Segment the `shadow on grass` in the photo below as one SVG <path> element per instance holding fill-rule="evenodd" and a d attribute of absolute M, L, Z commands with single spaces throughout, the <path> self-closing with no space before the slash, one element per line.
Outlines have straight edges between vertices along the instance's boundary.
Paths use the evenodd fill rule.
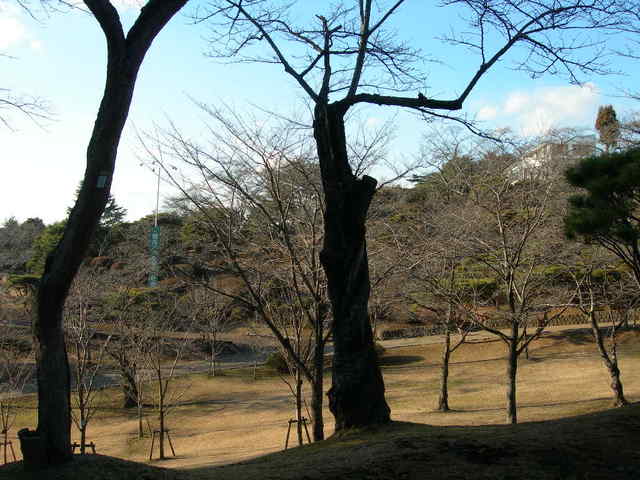
<path fill-rule="evenodd" d="M 405 365 L 419 362 L 424 360 L 424 357 L 415 355 L 389 355 L 387 356 L 383 356 L 378 360 L 379 365 L 384 366 L 388 366 Z"/>

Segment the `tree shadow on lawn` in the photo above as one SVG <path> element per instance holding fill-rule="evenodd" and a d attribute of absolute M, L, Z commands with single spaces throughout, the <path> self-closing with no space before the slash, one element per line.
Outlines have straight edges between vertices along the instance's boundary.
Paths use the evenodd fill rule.
<path fill-rule="evenodd" d="M 607 401 L 613 401 L 612 397 L 600 397 L 596 398 L 592 398 L 581 400 L 562 401 L 537 403 L 518 403 L 518 409 L 539 408 L 572 405 L 578 405 L 598 402 Z M 506 407 L 502 406 L 503 407 L 496 407 L 486 408 L 449 410 L 450 412 L 465 413 L 474 413 L 498 411 L 504 411 Z M 630 403 L 633 404 L 640 404 L 640 402 Z"/>
<path fill-rule="evenodd" d="M 405 365 L 420 362 L 425 360 L 424 356 L 412 355 L 385 355 L 379 358 L 378 363 L 381 366 L 394 366 Z"/>

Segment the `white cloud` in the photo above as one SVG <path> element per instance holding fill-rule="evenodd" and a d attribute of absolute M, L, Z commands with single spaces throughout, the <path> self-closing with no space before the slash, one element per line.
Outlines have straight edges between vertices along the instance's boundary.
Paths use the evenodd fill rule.
<path fill-rule="evenodd" d="M 0 53 L 4 53 L 11 48 L 26 45 L 33 49 L 38 51 L 42 50 L 42 45 L 40 41 L 34 37 L 27 27 L 27 25 L 23 20 L 25 16 L 25 11 L 16 5 L 3 0 L 0 0 Z"/>
<path fill-rule="evenodd" d="M 27 35 L 26 27 L 15 17 L 3 14 L 6 12 L 0 12 L 0 50 L 5 50 L 12 46 L 20 43 L 26 39 Z"/>
<path fill-rule="evenodd" d="M 376 128 L 380 126 L 383 122 L 382 118 L 376 117 L 368 117 L 365 122 L 365 126 L 368 128 Z"/>
<path fill-rule="evenodd" d="M 477 115 L 477 119 L 481 121 L 486 121 L 495 119 L 498 114 L 498 109 L 494 106 L 488 105 L 483 107 L 478 111 Z"/>
<path fill-rule="evenodd" d="M 514 91 L 508 94 L 501 106 L 486 105 L 479 110 L 477 116 L 479 120 L 490 120 L 502 126 L 509 125 L 524 135 L 537 135 L 546 133 L 550 128 L 579 126 L 592 123 L 600 100 L 600 93 L 594 84 L 588 83 L 581 86 L 575 85 L 548 87 L 539 88 L 529 92 L 521 91 Z"/>

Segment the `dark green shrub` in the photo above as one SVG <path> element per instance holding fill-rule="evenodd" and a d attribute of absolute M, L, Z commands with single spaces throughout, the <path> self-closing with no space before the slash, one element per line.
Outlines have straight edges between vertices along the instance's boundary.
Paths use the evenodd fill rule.
<path fill-rule="evenodd" d="M 283 354 L 279 351 L 275 351 L 268 355 L 265 363 L 267 367 L 271 368 L 279 373 L 284 374 L 289 373 L 289 370 L 287 362 Z"/>

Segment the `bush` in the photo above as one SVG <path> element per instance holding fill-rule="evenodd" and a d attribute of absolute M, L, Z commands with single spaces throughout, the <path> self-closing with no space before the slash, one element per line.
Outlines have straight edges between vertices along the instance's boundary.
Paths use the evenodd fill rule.
<path fill-rule="evenodd" d="M 265 362 L 266 366 L 278 372 L 279 373 L 284 374 L 289 373 L 289 370 L 287 362 L 284 356 L 281 352 L 277 351 L 269 354 Z"/>

